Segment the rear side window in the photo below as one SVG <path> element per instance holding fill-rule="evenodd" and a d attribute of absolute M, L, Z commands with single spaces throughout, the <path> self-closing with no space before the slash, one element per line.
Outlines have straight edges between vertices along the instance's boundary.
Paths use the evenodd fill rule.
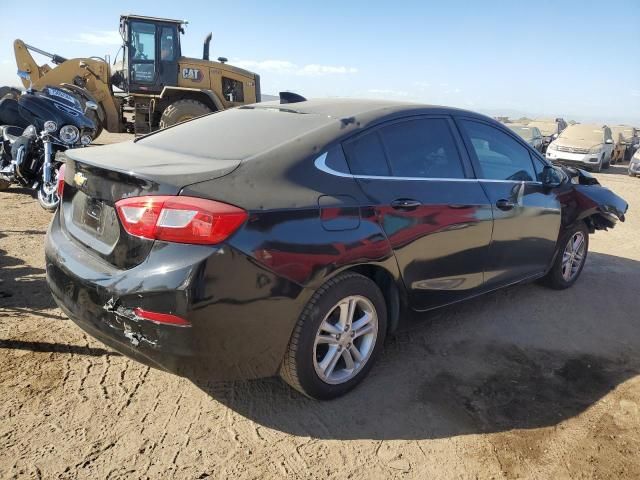
<path fill-rule="evenodd" d="M 380 132 L 388 157 L 393 176 L 402 177 L 431 178 L 464 178 L 462 163 L 447 121 L 440 118 L 418 119 L 396 123 L 382 128 Z"/>
<path fill-rule="evenodd" d="M 357 175 L 380 176 L 390 176 L 389 168 L 384 153 L 380 137 L 378 131 L 374 131 L 349 141 L 344 144 L 344 149 L 350 169 L 352 174 Z"/>
<path fill-rule="evenodd" d="M 496 128 L 483 123 L 467 120 L 460 120 L 462 125 L 469 139 L 480 166 L 479 178 L 498 180 L 533 181 L 537 178 L 528 149 L 522 145 L 510 136 Z"/>

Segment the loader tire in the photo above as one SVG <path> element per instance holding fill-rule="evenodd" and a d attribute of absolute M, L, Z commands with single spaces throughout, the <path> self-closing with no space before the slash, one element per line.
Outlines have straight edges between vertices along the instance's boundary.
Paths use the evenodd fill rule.
<path fill-rule="evenodd" d="M 178 100 L 167 107 L 162 114 L 159 125 L 161 129 L 210 113 L 212 110 L 206 105 L 198 101 L 186 99 L 187 100 Z"/>

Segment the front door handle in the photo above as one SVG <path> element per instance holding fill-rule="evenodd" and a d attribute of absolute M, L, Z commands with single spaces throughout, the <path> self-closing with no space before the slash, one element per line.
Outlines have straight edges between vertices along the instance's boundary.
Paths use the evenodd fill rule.
<path fill-rule="evenodd" d="M 506 211 L 513 209 L 515 205 L 516 204 L 511 201 L 506 199 L 499 199 L 496 203 L 497 208 L 501 210 Z"/>
<path fill-rule="evenodd" d="M 411 210 L 415 209 L 421 205 L 421 202 L 416 200 L 403 198 L 401 199 L 397 199 L 391 202 L 392 208 L 400 210 Z"/>

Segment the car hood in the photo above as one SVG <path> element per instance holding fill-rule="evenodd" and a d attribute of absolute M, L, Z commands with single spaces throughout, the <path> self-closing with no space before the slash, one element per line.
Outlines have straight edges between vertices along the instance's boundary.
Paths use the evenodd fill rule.
<path fill-rule="evenodd" d="M 591 140 L 574 139 L 562 138 L 557 138 L 553 143 L 554 146 L 561 146 L 565 147 L 574 148 L 588 149 L 602 144 L 603 142 L 598 143 Z"/>

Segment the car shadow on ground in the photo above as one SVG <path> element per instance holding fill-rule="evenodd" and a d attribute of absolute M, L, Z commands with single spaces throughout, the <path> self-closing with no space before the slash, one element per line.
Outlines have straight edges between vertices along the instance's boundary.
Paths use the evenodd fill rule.
<path fill-rule="evenodd" d="M 42 311 L 57 307 L 49 291 L 46 281 L 44 269 L 29 266 L 21 259 L 8 255 L 7 251 L 0 249 L 0 309 L 5 317 L 14 314 L 30 313 L 37 312 L 40 316 L 51 317 Z M 28 230 L 22 231 L 6 230 L 0 233 L 0 238 L 4 238 L 10 235 L 41 234 L 46 232 Z"/>
<path fill-rule="evenodd" d="M 98 347 L 99 348 L 84 346 L 45 342 L 39 342 L 15 340 L 0 339 L 0 349 L 23 350 L 38 352 L 57 353 L 81 355 L 96 356 L 121 356 L 121 354 L 112 350 Z"/>
<path fill-rule="evenodd" d="M 600 174 L 613 175 L 619 175 L 628 176 L 628 172 L 629 162 L 620 162 L 610 166 L 608 169 L 601 170 Z"/>
<path fill-rule="evenodd" d="M 557 292 L 535 284 L 517 286 L 426 314 L 414 315 L 386 345 L 383 354 L 369 376 L 360 386 L 344 397 L 327 402 L 311 401 L 276 379 L 215 384 L 194 380 L 197 385 L 219 402 L 263 426 L 296 435 L 327 439 L 422 439 L 543 427 L 555 425 L 582 412 L 616 387 L 640 372 L 640 331 L 637 318 L 637 290 L 629 287 L 640 285 L 640 261 L 590 252 L 587 265 L 578 283 L 571 289 Z"/>

